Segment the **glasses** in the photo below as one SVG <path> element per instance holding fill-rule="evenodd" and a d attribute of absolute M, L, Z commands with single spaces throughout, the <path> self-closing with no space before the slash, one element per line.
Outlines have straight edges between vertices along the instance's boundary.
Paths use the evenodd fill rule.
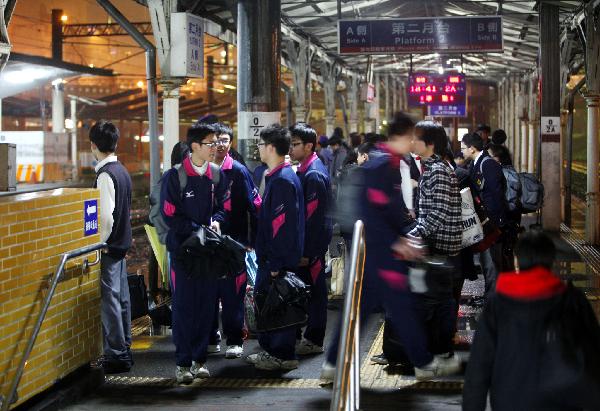
<path fill-rule="evenodd" d="M 265 146 L 268 144 L 265 142 L 261 142 L 257 143 L 257 146 Z"/>
<path fill-rule="evenodd" d="M 217 141 L 217 145 L 228 145 L 230 142 L 230 140 L 228 139 L 221 139 Z"/>
<path fill-rule="evenodd" d="M 291 143 L 291 146 L 294 147 L 298 146 L 299 145 L 304 144 L 301 142 L 297 142 L 295 143 Z"/>
<path fill-rule="evenodd" d="M 208 143 L 202 142 L 200 144 L 208 147 L 209 148 L 216 148 L 218 144 L 218 142 L 212 142 Z"/>

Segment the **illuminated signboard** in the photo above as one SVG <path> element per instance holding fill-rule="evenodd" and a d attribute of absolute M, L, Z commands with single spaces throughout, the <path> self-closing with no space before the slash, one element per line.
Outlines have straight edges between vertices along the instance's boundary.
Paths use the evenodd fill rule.
<path fill-rule="evenodd" d="M 427 107 L 428 115 L 435 116 L 462 117 L 466 116 L 466 85 L 465 76 L 459 73 L 449 74 L 420 74 L 410 74 L 407 92 L 409 107 Z"/>

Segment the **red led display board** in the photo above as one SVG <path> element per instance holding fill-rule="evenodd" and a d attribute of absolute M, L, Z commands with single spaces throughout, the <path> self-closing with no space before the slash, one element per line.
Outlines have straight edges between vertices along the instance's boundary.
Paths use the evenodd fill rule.
<path fill-rule="evenodd" d="M 438 74 L 416 73 L 409 75 L 408 90 L 407 88 L 408 101 L 409 107 L 427 107 L 428 115 L 436 116 L 463 117 L 466 115 L 466 83 L 465 76 L 459 73 L 447 74 Z"/>

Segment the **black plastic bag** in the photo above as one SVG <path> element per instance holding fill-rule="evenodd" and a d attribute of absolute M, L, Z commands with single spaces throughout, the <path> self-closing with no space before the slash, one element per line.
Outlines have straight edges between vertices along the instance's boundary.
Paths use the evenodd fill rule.
<path fill-rule="evenodd" d="M 226 235 L 222 235 L 207 227 L 203 226 L 199 230 L 195 232 L 182 244 L 177 257 L 182 262 L 187 273 L 192 277 L 204 277 L 217 278 L 234 277 L 242 273 L 246 268 L 246 249 L 243 245 Z"/>
<path fill-rule="evenodd" d="M 257 328 L 257 332 L 263 332 L 270 331 L 292 327 L 298 327 L 306 324 L 308 317 L 308 304 L 310 297 L 309 286 L 304 283 L 297 275 L 291 272 L 282 272 L 277 277 L 272 278 L 270 286 L 267 291 L 255 292 L 255 308 Z"/>

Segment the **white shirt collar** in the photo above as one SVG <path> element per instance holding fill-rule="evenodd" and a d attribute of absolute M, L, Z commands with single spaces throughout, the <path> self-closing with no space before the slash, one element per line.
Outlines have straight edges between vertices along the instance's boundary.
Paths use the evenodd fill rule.
<path fill-rule="evenodd" d="M 116 162 L 117 160 L 117 156 L 113 154 L 114 155 L 110 155 L 98 163 L 95 167 L 95 171 L 97 172 L 106 164 L 110 162 Z"/>
<path fill-rule="evenodd" d="M 482 151 L 484 150 L 480 151 L 478 155 L 475 157 L 473 165 L 474 164 L 476 164 L 480 157 L 483 155 L 484 151 Z"/>
<path fill-rule="evenodd" d="M 207 161 L 204 162 L 202 166 L 198 166 L 194 164 L 191 158 L 191 154 L 190 156 L 190 163 L 197 174 L 201 176 L 205 174 L 208 167 L 209 162 Z"/>

